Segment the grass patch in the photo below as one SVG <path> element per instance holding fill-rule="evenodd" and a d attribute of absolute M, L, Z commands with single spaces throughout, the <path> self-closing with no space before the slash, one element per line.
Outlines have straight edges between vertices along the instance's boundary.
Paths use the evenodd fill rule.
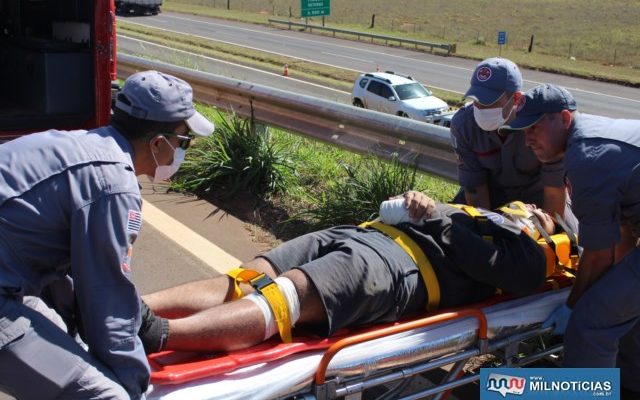
<path fill-rule="evenodd" d="M 522 66 L 588 78 L 624 83 L 636 86 L 640 85 L 640 26 L 637 22 L 640 17 L 640 3 L 633 0 L 618 0 L 607 2 L 591 0 L 524 0 L 517 2 L 502 0 L 493 1 L 437 0 L 425 4 L 422 0 L 404 0 L 400 8 L 396 3 L 380 0 L 332 0 L 331 16 L 326 18 L 327 26 L 442 43 L 457 43 L 457 56 L 480 59 L 498 55 L 499 50 L 496 41 L 497 31 L 503 30 L 508 32 L 508 44 L 500 53 Z M 299 14 L 299 0 L 230 0 L 231 11 L 226 9 L 227 0 L 166 0 L 164 10 L 182 12 L 254 23 L 266 24 L 269 17 L 289 17 L 289 8 L 294 18 Z M 376 14 L 375 29 L 369 29 L 372 14 Z M 534 38 L 532 53 L 527 52 L 532 34 Z M 315 17 L 309 23 L 320 24 L 320 19 Z"/>
<path fill-rule="evenodd" d="M 239 197 L 252 204 L 249 218 L 281 239 L 288 239 L 309 231 L 339 224 L 355 224 L 374 217 L 381 201 L 411 189 L 423 191 L 439 201 L 449 201 L 457 191 L 456 184 L 420 172 L 396 161 L 387 162 L 367 155 L 360 155 L 282 131 L 255 125 L 249 120 L 213 112 L 210 108 L 198 106 L 199 111 L 216 121 L 216 135 L 198 139 L 187 153 L 187 158 L 171 186 L 173 190 L 192 192 L 209 199 L 233 205 Z"/>

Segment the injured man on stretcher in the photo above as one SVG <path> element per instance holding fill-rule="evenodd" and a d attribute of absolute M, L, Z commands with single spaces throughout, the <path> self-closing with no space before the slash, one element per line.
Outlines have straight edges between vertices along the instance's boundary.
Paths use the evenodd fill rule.
<path fill-rule="evenodd" d="M 509 293 L 524 293 L 536 289 L 546 280 L 547 264 L 545 253 L 537 240 L 540 235 L 546 238 L 556 230 L 554 220 L 542 210 L 518 202 L 512 203 L 495 212 L 472 208 L 438 203 L 422 193 L 412 191 L 398 197 L 411 220 L 391 225 L 375 221 L 357 226 L 339 226 L 307 234 L 284 243 L 225 275 L 202 281 L 196 281 L 143 296 L 143 320 L 139 335 L 148 353 L 164 350 L 200 351 L 224 351 L 250 347 L 279 333 L 284 342 L 291 340 L 291 328 L 301 326 L 307 331 L 323 336 L 330 336 L 341 328 L 370 323 L 392 322 L 410 313 L 465 305 L 489 298 L 498 290 Z"/>

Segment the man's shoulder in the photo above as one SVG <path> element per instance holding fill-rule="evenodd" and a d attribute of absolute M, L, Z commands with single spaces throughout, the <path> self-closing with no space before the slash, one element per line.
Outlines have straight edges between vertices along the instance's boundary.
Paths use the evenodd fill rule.
<path fill-rule="evenodd" d="M 473 113 L 473 105 L 470 103 L 462 107 L 456 112 L 452 118 L 451 124 L 452 132 L 467 136 L 474 135 L 481 130 L 475 122 L 475 119 Z"/>

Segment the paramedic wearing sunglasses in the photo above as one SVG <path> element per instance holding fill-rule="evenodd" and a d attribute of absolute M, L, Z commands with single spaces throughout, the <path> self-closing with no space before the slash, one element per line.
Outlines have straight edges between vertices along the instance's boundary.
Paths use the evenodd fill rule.
<path fill-rule="evenodd" d="M 565 366 L 570 367 L 620 367 L 622 387 L 640 394 L 640 249 L 636 246 L 640 231 L 640 120 L 614 119 L 579 113 L 573 97 L 566 89 L 545 83 L 526 92 L 524 106 L 513 121 L 501 129 L 508 130 L 523 130 L 527 144 L 542 162 L 564 158 L 567 182 L 575 215 L 579 221 L 580 246 L 584 248 L 576 280 L 566 305 L 559 307 L 547 320 L 546 325 L 554 327 L 554 333 L 564 334 Z"/>
<path fill-rule="evenodd" d="M 0 146 L 0 263 L 0 389 L 20 399 L 142 399 L 149 383 L 149 367 L 142 344 L 137 335 L 141 321 L 139 298 L 132 279 L 132 247 L 141 227 L 141 198 L 137 175 L 149 175 L 155 182 L 167 179 L 177 171 L 193 134 L 204 136 L 212 133 L 214 126 L 193 108 L 191 87 L 180 79 L 154 71 L 146 71 L 131 75 L 118 95 L 110 125 L 89 131 L 64 131 L 52 130 L 28 135 Z"/>
<path fill-rule="evenodd" d="M 466 206 L 462 209 L 452 205 L 438 204 L 421 192 L 409 192 L 389 202 L 383 202 L 380 209 L 381 220 L 354 226 L 345 225 L 310 233 L 284 243 L 223 276 L 189 283 L 144 296 L 141 337 L 148 353 L 164 349 L 202 351 L 232 350 L 251 346 L 278 334 L 285 342 L 291 338 L 291 327 L 300 325 L 319 335 L 328 336 L 342 328 L 366 323 L 395 321 L 406 314 L 473 303 L 495 295 L 497 288 L 513 293 L 527 292 L 541 286 L 549 270 L 545 253 L 538 239 L 540 232 L 547 237 L 555 230 L 554 221 L 542 210 L 516 202 L 504 207 L 497 213 Z M 238 286 L 233 282 L 248 282 L 252 285 Z"/>

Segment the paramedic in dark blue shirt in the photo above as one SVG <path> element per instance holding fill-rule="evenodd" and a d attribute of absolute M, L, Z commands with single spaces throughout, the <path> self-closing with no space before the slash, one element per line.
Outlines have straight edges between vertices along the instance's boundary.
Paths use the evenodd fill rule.
<path fill-rule="evenodd" d="M 565 211 L 566 197 L 563 178 L 564 174 L 562 162 L 541 163 L 525 144 L 523 134 L 503 135 L 497 129 L 513 117 L 521 99 L 523 82 L 521 73 L 516 64 L 505 58 L 489 58 L 479 63 L 474 70 L 469 88 L 464 97 L 471 101 L 457 111 L 452 120 L 451 129 L 452 144 L 458 160 L 458 180 L 462 188 L 453 201 L 487 209 L 495 209 L 511 201 L 518 200 L 543 208 L 551 213 L 558 212 L 561 216 Z"/>
<path fill-rule="evenodd" d="M 638 322 L 640 315 L 640 248 L 636 247 L 640 231 L 640 121 L 608 118 L 580 113 L 572 96 L 566 89 L 545 83 L 525 93 L 524 107 L 518 111 L 516 119 L 502 129 L 524 130 L 527 144 L 542 162 L 552 162 L 564 157 L 567 183 L 572 201 L 573 210 L 579 222 L 579 241 L 584 250 L 575 283 L 566 304 L 558 308 L 547 320 L 546 325 L 554 325 L 556 334 L 565 332 L 565 365 L 569 367 L 620 367 L 623 387 L 640 392 L 640 329 Z"/>
<path fill-rule="evenodd" d="M 191 139 L 190 133 L 204 136 L 212 133 L 214 126 L 193 108 L 191 87 L 184 81 L 156 71 L 145 71 L 130 76 L 118 97 L 110 125 L 90 131 L 50 131 L 28 135 L 0 146 L 0 312 L 0 389 L 20 399 L 142 399 L 149 383 L 149 365 L 137 333 L 141 322 L 139 296 L 131 279 L 132 261 L 132 246 L 141 228 L 141 196 L 136 175 L 148 175 L 156 181 L 168 178 L 177 170 Z M 50 286 L 67 287 L 72 293 L 51 292 L 73 299 L 76 327 L 64 324 L 58 315 L 44 305 L 39 296 Z M 77 328 L 88 351 L 70 335 Z M 56 285 L 67 282 L 69 276 L 74 280 L 70 285 Z M 62 300 L 53 296 L 52 305 Z"/>

